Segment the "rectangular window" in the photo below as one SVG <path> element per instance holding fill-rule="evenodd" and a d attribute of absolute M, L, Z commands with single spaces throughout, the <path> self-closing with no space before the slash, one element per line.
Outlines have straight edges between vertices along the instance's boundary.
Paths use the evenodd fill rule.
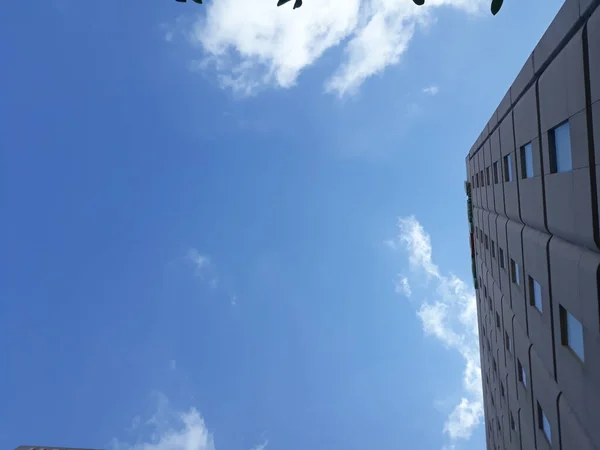
<path fill-rule="evenodd" d="M 494 184 L 498 184 L 499 180 L 499 174 L 498 165 L 498 161 L 497 161 L 493 163 L 493 170 Z"/>
<path fill-rule="evenodd" d="M 492 357 L 493 368 L 494 372 L 497 372 L 497 365 L 496 361 L 494 357 Z"/>
<path fill-rule="evenodd" d="M 491 252 L 492 258 L 493 258 L 497 257 L 495 255 L 495 244 L 494 240 L 491 240 Z"/>
<path fill-rule="evenodd" d="M 512 176 L 512 159 L 511 154 L 507 154 L 509 155 L 504 156 L 504 180 L 505 182 L 509 182 L 513 181 Z"/>
<path fill-rule="evenodd" d="M 497 328 L 500 328 L 501 326 L 501 320 L 500 316 L 498 312 L 496 312 L 496 324 Z"/>
<path fill-rule="evenodd" d="M 569 122 L 566 122 L 561 125 L 549 131 L 550 155 L 550 167 L 551 173 L 564 172 L 572 170 L 572 165 L 571 146 Z"/>
<path fill-rule="evenodd" d="M 475 178 L 476 177 L 472 176 L 472 186 L 473 188 L 476 187 L 475 184 Z"/>
<path fill-rule="evenodd" d="M 542 290 L 540 284 L 536 280 L 529 276 L 529 290 L 530 304 L 536 307 L 541 314 L 543 311 L 542 294 Z"/>
<path fill-rule="evenodd" d="M 504 385 L 501 381 L 500 383 L 500 390 L 502 398 L 506 397 L 505 396 L 505 392 Z"/>
<path fill-rule="evenodd" d="M 526 388 L 527 386 L 527 377 L 526 372 L 520 361 L 520 360 L 517 359 L 518 379 Z"/>
<path fill-rule="evenodd" d="M 505 269 L 505 265 L 504 252 L 502 248 L 498 247 L 499 256 L 500 266 L 503 269 Z"/>
<path fill-rule="evenodd" d="M 529 178 L 533 177 L 534 173 L 533 168 L 533 153 L 532 144 L 528 143 L 520 149 L 522 176 L 522 178 Z"/>
<path fill-rule="evenodd" d="M 487 297 L 487 288 L 484 284 L 484 297 L 488 298 Z"/>
<path fill-rule="evenodd" d="M 562 344 L 567 346 L 579 357 L 581 361 L 584 361 L 584 344 L 583 327 L 580 321 L 578 320 L 561 305 L 560 308 L 560 318 L 561 326 Z"/>
<path fill-rule="evenodd" d="M 538 426 L 543 432 L 545 436 L 549 443 L 552 443 L 551 436 L 551 428 L 550 423 L 547 417 L 543 411 L 538 401 L 537 405 L 538 419 Z"/>
<path fill-rule="evenodd" d="M 489 187 L 490 183 L 491 185 L 490 180 L 490 170 L 489 166 L 487 167 L 486 168 L 486 183 Z"/>
<path fill-rule="evenodd" d="M 509 417 L 511 430 L 515 431 L 516 426 L 513 414 L 512 415 L 512 411 L 509 412 Z"/>
<path fill-rule="evenodd" d="M 505 343 L 506 349 L 510 354 L 512 351 L 512 341 L 508 333 L 506 331 L 505 333 Z"/>
<path fill-rule="evenodd" d="M 488 250 L 489 248 L 489 246 L 488 237 L 486 233 L 484 240 L 485 238 L 485 249 Z"/>
<path fill-rule="evenodd" d="M 520 269 L 518 263 L 511 259 L 511 281 L 517 285 L 520 285 Z"/>

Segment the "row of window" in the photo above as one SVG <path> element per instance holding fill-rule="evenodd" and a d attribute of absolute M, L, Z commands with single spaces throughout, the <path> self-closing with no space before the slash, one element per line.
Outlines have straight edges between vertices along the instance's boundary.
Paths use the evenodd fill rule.
<path fill-rule="evenodd" d="M 584 352 L 583 329 L 581 322 L 577 319 L 560 304 L 559 314 L 561 330 L 561 344 L 567 346 L 578 356 L 581 361 L 584 361 Z M 539 282 L 531 276 L 528 276 L 528 285 L 526 291 L 526 296 L 529 300 L 529 304 L 534 307 L 541 315 L 543 312 L 542 288 Z M 518 263 L 514 260 L 510 259 L 510 281 L 517 286 L 521 286 L 521 269 Z M 476 226 L 476 231 L 480 236 L 480 241 L 484 241 L 487 251 L 490 242 L 492 249 L 490 253 L 494 259 L 496 254 L 495 249 L 496 243 L 480 230 Z M 504 252 L 502 248 L 498 245 L 499 265 L 501 269 L 506 270 L 505 265 Z M 485 298 L 488 298 L 487 287 L 484 285 L 484 291 Z M 498 313 L 496 318 L 498 327 L 500 326 L 500 317 Z M 489 304 L 491 310 L 491 300 Z"/>
<path fill-rule="evenodd" d="M 572 158 L 569 121 L 568 121 L 549 131 L 550 155 L 550 173 L 566 172 L 572 170 Z M 530 142 L 520 148 L 518 154 L 521 164 L 521 178 L 524 179 L 534 177 L 533 160 L 533 150 L 532 143 Z M 490 186 L 492 182 L 490 175 L 490 166 L 472 176 L 472 186 L 476 188 Z M 512 170 L 512 162 L 513 154 L 509 153 L 502 158 L 502 182 L 510 182 L 514 181 Z M 492 164 L 493 185 L 500 183 L 500 159 Z"/>

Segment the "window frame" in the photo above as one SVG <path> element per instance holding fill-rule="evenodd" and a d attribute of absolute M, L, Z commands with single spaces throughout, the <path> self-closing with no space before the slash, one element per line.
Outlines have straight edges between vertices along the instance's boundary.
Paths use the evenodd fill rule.
<path fill-rule="evenodd" d="M 548 131 L 549 150 L 550 156 L 549 160 L 550 164 L 550 174 L 569 172 L 573 170 L 573 154 L 571 142 L 570 123 L 568 119 Z M 568 167 L 559 168 L 559 151 L 557 147 L 556 131 L 561 129 L 566 126 L 566 128 L 569 140 L 569 144 L 568 153 L 569 163 Z M 566 148 L 562 150 L 566 152 Z"/>
<path fill-rule="evenodd" d="M 543 314 L 543 299 L 542 288 L 539 282 L 532 277 L 530 275 L 528 278 L 528 285 L 530 305 L 535 307 L 536 311 L 537 309 L 540 314 Z M 539 292 L 539 298 L 535 293 Z"/>
<path fill-rule="evenodd" d="M 552 443 L 552 430 L 550 422 L 548 418 L 545 414 L 539 402 L 537 402 L 538 427 L 542 432 L 550 445 Z"/>
<path fill-rule="evenodd" d="M 580 362 L 585 363 L 585 336 L 583 324 L 562 305 L 559 305 L 559 316 L 561 332 L 561 344 L 569 349 L 577 358 Z M 581 346 L 581 355 L 579 350 L 574 347 L 573 341 L 570 337 L 572 333 L 569 333 L 569 329 L 573 330 L 573 328 L 568 326 L 570 322 L 569 317 L 575 323 L 580 331 L 581 337 L 580 336 Z"/>
<path fill-rule="evenodd" d="M 509 153 L 503 157 L 503 179 L 505 183 L 511 182 L 513 181 L 512 170 L 512 153 Z"/>
<path fill-rule="evenodd" d="M 533 155 L 533 147 L 531 141 L 520 148 L 521 173 L 521 179 L 534 178 Z M 528 154 L 530 158 L 530 164 L 527 163 L 528 157 L 527 159 Z"/>
<path fill-rule="evenodd" d="M 499 161 L 497 161 L 493 163 L 493 172 L 494 184 L 498 184 L 499 182 L 499 176 L 498 165 Z"/>
<path fill-rule="evenodd" d="M 510 259 L 510 268 L 511 282 L 518 286 L 520 286 L 521 285 L 520 280 L 520 267 L 518 263 L 514 259 Z"/>
<path fill-rule="evenodd" d="M 518 381 L 526 388 L 527 388 L 527 373 L 524 366 L 522 365 L 521 361 L 517 358 Z"/>

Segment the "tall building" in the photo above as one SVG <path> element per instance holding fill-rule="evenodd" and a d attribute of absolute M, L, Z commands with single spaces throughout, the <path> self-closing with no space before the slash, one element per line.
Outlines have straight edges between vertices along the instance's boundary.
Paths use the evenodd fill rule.
<path fill-rule="evenodd" d="M 523 449 L 600 450 L 600 207 L 600 0 L 567 0 L 535 48 L 466 157 L 468 209 L 479 326 L 487 449 Z"/>

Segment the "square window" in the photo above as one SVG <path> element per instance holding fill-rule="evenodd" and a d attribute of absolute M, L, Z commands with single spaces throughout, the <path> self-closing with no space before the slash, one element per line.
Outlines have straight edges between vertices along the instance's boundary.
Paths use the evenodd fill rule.
<path fill-rule="evenodd" d="M 540 284 L 536 280 L 529 276 L 529 288 L 530 304 L 536 307 L 541 314 L 543 312 L 542 295 L 542 290 Z"/>
<path fill-rule="evenodd" d="M 497 257 L 495 255 L 495 244 L 494 240 L 491 240 L 491 252 L 492 258 L 493 258 Z"/>
<path fill-rule="evenodd" d="M 520 148 L 521 170 L 521 174 L 522 178 L 530 178 L 534 176 L 533 165 L 533 151 L 531 142 Z"/>
<path fill-rule="evenodd" d="M 520 269 L 518 263 L 511 259 L 511 281 L 517 285 L 520 285 Z"/>
<path fill-rule="evenodd" d="M 560 318 L 561 324 L 562 344 L 567 346 L 578 356 L 581 361 L 584 361 L 584 346 L 583 327 L 580 321 L 578 320 L 562 306 L 560 306 Z"/>
<path fill-rule="evenodd" d="M 550 166 L 551 173 L 564 172 L 572 170 L 571 144 L 569 123 L 568 121 L 549 131 L 550 153 Z"/>
<path fill-rule="evenodd" d="M 502 248 L 498 247 L 499 259 L 500 263 L 500 267 L 503 269 L 505 269 L 505 265 L 504 252 Z"/>
<path fill-rule="evenodd" d="M 518 374 L 518 379 L 526 388 L 527 386 L 527 377 L 525 369 L 522 365 L 520 361 L 521 360 L 517 360 L 518 366 L 517 364 Z"/>
<path fill-rule="evenodd" d="M 490 183 L 491 185 L 490 180 L 490 170 L 489 166 L 487 167 L 486 168 L 486 183 L 489 187 Z"/>
<path fill-rule="evenodd" d="M 496 324 L 497 328 L 500 328 L 501 326 L 501 320 L 500 316 L 497 311 L 496 314 Z"/>
<path fill-rule="evenodd" d="M 512 341 L 508 333 L 506 331 L 505 333 L 505 343 L 506 349 L 509 353 L 512 352 Z"/>
<path fill-rule="evenodd" d="M 499 174 L 498 161 L 497 161 L 493 163 L 493 170 L 494 184 L 498 184 L 499 180 Z"/>
<path fill-rule="evenodd" d="M 545 436 L 549 443 L 552 443 L 551 436 L 551 428 L 550 423 L 547 417 L 543 411 L 538 401 L 537 407 L 538 413 L 538 426 L 543 432 Z"/>
<path fill-rule="evenodd" d="M 512 156 L 513 155 L 509 154 L 505 156 L 504 157 L 504 180 L 505 182 L 509 182 L 513 181 L 512 174 Z"/>

